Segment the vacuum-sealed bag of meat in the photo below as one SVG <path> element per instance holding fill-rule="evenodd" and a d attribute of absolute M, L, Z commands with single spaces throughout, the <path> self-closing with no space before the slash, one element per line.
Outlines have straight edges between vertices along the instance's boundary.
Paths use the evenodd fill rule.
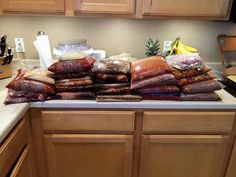
<path fill-rule="evenodd" d="M 55 84 L 55 80 L 52 77 L 53 75 L 54 74 L 46 69 L 42 68 L 37 68 L 35 69 L 27 70 L 24 75 L 24 78 L 29 80 L 33 80 L 46 83 L 51 84 Z"/>
<path fill-rule="evenodd" d="M 89 91 L 93 91 L 94 89 L 94 85 L 78 86 L 68 86 L 70 87 L 61 85 L 56 85 L 55 91 L 58 93 L 63 92 L 74 92 Z"/>
<path fill-rule="evenodd" d="M 181 100 L 184 101 L 219 101 L 222 99 L 214 92 L 210 92 L 212 93 L 202 93 L 188 94 L 184 94 L 182 93 L 180 97 Z"/>
<path fill-rule="evenodd" d="M 222 89 L 220 85 L 217 81 L 213 79 L 214 80 L 201 81 L 203 82 L 197 82 L 192 84 L 184 85 L 182 88 L 182 92 L 186 94 L 197 93 L 206 93 L 213 92 L 219 90 L 221 90 Z"/>
<path fill-rule="evenodd" d="M 95 94 L 92 92 L 64 92 L 60 93 L 57 93 L 57 97 L 60 99 L 67 100 L 75 100 L 90 99 L 95 99 Z"/>
<path fill-rule="evenodd" d="M 107 82 L 105 81 L 120 82 L 128 82 L 128 76 L 124 74 L 109 74 L 95 73 L 94 76 L 97 80 Z"/>
<path fill-rule="evenodd" d="M 41 101 L 43 101 L 47 99 L 47 94 L 41 93 L 26 92 L 24 91 L 17 91 L 9 89 L 8 90 L 8 95 L 11 97 L 15 98 L 22 97 L 31 98 L 35 98 Z"/>
<path fill-rule="evenodd" d="M 26 103 L 31 101 L 31 99 L 26 97 L 12 97 L 8 95 L 5 100 L 4 103 L 4 104 L 8 105 L 6 104 L 13 104 L 22 103 Z"/>
<path fill-rule="evenodd" d="M 174 85 L 178 82 L 177 81 L 173 75 L 171 74 L 165 74 L 161 75 L 154 77 L 143 80 L 137 81 L 132 81 L 131 84 L 131 89 L 137 89 L 151 86 L 166 85 L 168 82 L 168 85 Z"/>
<path fill-rule="evenodd" d="M 214 79 L 215 77 L 207 73 L 197 76 L 191 77 L 180 79 L 178 83 L 180 87 L 181 86 L 189 84 L 203 81 L 210 80 Z"/>
<path fill-rule="evenodd" d="M 36 81 L 32 80 L 25 79 L 24 77 L 25 71 L 21 70 L 18 70 L 18 75 L 6 86 L 9 90 L 10 89 L 18 91 L 33 92 L 35 93 L 36 92 L 48 94 L 53 94 L 55 93 L 54 89 L 54 85 L 46 83 Z"/>
<path fill-rule="evenodd" d="M 130 88 L 128 87 L 125 87 L 121 88 L 113 88 L 98 90 L 97 93 L 99 95 L 110 95 L 108 94 L 113 95 L 126 94 L 130 94 Z"/>
<path fill-rule="evenodd" d="M 97 73 L 114 74 L 114 73 L 121 74 L 126 74 L 130 73 L 130 62 L 121 60 L 101 59 L 102 60 L 97 60 L 94 64 L 92 70 L 92 72 Z"/>
<path fill-rule="evenodd" d="M 56 80 L 65 79 L 78 78 L 90 75 L 90 74 L 87 70 L 86 72 L 72 73 L 57 74 L 54 75 L 54 77 Z"/>
<path fill-rule="evenodd" d="M 142 101 L 142 97 L 137 95 L 100 95 L 96 97 L 96 101 L 99 102 L 138 102 Z"/>
<path fill-rule="evenodd" d="M 96 60 L 92 57 L 85 57 L 87 58 L 77 60 L 61 61 L 55 63 L 51 65 L 48 69 L 48 70 L 57 74 L 72 73 L 76 73 L 90 70 L 92 66 L 95 61 Z"/>
<path fill-rule="evenodd" d="M 118 83 L 116 84 L 96 84 L 94 85 L 96 89 L 105 89 L 103 90 L 117 88 L 118 89 L 119 88 L 130 87 L 130 84 L 128 83 Z"/>
<path fill-rule="evenodd" d="M 152 57 L 141 59 L 132 63 L 131 68 L 132 77 L 132 81 L 142 80 L 145 79 L 157 76 L 164 74 L 171 73 L 175 70 L 174 69 L 168 65 L 165 61 L 163 57 L 159 56 L 154 56 Z"/>
<path fill-rule="evenodd" d="M 75 86 L 84 86 L 93 84 L 92 77 L 88 76 L 80 78 L 67 79 L 57 80 L 56 82 L 56 86 L 68 86 L 66 87 Z"/>
<path fill-rule="evenodd" d="M 184 53 L 186 54 L 182 54 L 167 56 L 166 59 L 167 63 L 173 67 L 178 69 L 180 70 L 184 70 L 197 69 L 201 70 L 205 67 L 204 63 L 202 59 L 199 55 L 198 53 Z"/>
<path fill-rule="evenodd" d="M 140 89 L 137 91 L 141 94 L 147 94 L 151 93 L 149 94 L 156 93 L 179 93 L 180 91 L 178 87 L 174 85 L 165 85 L 161 86 L 157 86 L 145 88 Z"/>
<path fill-rule="evenodd" d="M 180 100 L 179 93 L 161 93 L 157 94 L 147 94 L 141 95 L 144 100 L 169 100 L 176 101 Z"/>
<path fill-rule="evenodd" d="M 173 73 L 172 73 L 175 77 L 177 79 L 181 79 L 189 77 L 192 77 L 204 74 L 210 71 L 211 69 L 207 67 L 205 67 L 205 68 L 201 70 L 195 69 L 185 70 L 183 71 L 175 69 Z"/>

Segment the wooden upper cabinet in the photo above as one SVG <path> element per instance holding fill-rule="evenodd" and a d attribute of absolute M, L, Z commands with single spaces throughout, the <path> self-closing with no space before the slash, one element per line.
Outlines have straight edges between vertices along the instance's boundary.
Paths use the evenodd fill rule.
<path fill-rule="evenodd" d="M 227 171 L 226 177 L 235 177 L 236 175 L 236 143 L 235 141 L 233 152 L 232 150 L 232 155 L 231 156 L 229 165 Z"/>
<path fill-rule="evenodd" d="M 222 177 L 226 167 L 227 154 L 226 151 L 227 151 L 229 136 L 213 135 L 143 135 L 142 139 L 141 154 L 140 177 Z"/>
<path fill-rule="evenodd" d="M 232 0 L 179 0 L 142 0 L 142 15 L 145 16 L 149 16 L 170 17 L 194 17 L 210 19 L 228 19 L 229 17 L 230 12 L 232 4 Z"/>
<path fill-rule="evenodd" d="M 90 13 L 107 14 L 133 14 L 134 12 L 135 0 L 76 0 L 76 11 L 80 13 Z"/>
<path fill-rule="evenodd" d="M 131 177 L 132 168 L 133 140 L 133 135 L 107 135 L 89 134 L 91 135 L 83 134 L 54 134 L 50 135 L 44 135 L 46 155 L 48 171 L 48 177 L 99 177 Z"/>
<path fill-rule="evenodd" d="M 57 13 L 64 12 L 65 10 L 65 1 L 63 0 L 2 0 L 2 8 L 3 12 L 42 12 L 42 13 L 44 12 L 49 13 L 47 12 Z"/>

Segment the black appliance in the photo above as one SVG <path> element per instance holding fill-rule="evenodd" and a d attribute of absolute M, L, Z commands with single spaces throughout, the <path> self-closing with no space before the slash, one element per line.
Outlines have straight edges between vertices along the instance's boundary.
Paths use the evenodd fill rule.
<path fill-rule="evenodd" d="M 233 2 L 230 16 L 230 21 L 236 23 L 236 0 L 233 0 Z"/>

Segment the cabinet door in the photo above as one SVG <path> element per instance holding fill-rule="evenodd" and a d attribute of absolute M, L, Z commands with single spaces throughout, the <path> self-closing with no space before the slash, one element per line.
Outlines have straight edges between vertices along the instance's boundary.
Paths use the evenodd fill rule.
<path fill-rule="evenodd" d="M 199 1 L 191 0 L 142 0 L 142 11 L 143 15 L 151 15 L 164 16 L 162 17 L 168 16 L 193 17 L 205 17 L 219 19 L 225 18 L 229 16 L 230 11 L 232 3 L 232 0 L 197 0 Z"/>
<path fill-rule="evenodd" d="M 134 11 L 134 0 L 76 0 L 76 10 L 82 13 L 91 13 L 116 14 L 132 14 Z"/>
<path fill-rule="evenodd" d="M 230 157 L 230 162 L 228 168 L 226 177 L 235 177 L 236 175 L 236 142 L 235 142 L 233 151 L 232 152 L 231 159 Z"/>
<path fill-rule="evenodd" d="M 3 0 L 2 3 L 3 8 L 2 6 L 4 12 L 43 12 L 64 12 L 64 0 Z"/>
<path fill-rule="evenodd" d="M 49 177 L 66 177 L 64 176 L 73 177 L 131 177 L 132 163 L 133 139 L 133 135 L 91 135 L 69 134 L 55 134 L 51 135 L 44 135 L 47 161 L 48 173 Z"/>
<path fill-rule="evenodd" d="M 142 140 L 141 153 L 140 176 L 143 177 L 221 177 L 226 167 L 224 166 L 226 158 L 225 153 L 228 144 L 229 136 L 213 135 L 143 135 Z"/>
<path fill-rule="evenodd" d="M 29 154 L 30 146 L 28 145 L 24 150 L 16 164 L 11 174 L 10 173 L 10 177 L 32 177 L 31 172 L 30 162 L 29 158 Z"/>

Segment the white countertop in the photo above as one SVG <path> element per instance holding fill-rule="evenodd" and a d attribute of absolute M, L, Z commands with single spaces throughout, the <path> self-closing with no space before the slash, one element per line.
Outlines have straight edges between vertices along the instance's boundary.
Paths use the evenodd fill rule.
<path fill-rule="evenodd" d="M 145 100 L 141 102 L 97 102 L 93 100 L 53 100 L 44 102 L 40 102 L 30 103 L 30 107 L 39 108 L 83 108 L 90 109 L 94 108 L 99 109 L 99 108 L 110 109 L 183 109 L 215 109 L 231 109 L 236 110 L 236 99 L 227 92 L 223 90 L 217 92 L 217 93 L 222 99 L 222 101 L 215 102 L 211 102 L 207 101 L 206 102 L 200 101 L 163 101 L 149 100 Z"/>
<path fill-rule="evenodd" d="M 8 105 L 4 105 L 3 103 L 7 93 L 7 90 L 6 89 L 0 91 L 0 144 L 3 140 L 17 123 L 27 111 L 29 107 L 29 104 L 27 103 L 16 104 Z"/>

